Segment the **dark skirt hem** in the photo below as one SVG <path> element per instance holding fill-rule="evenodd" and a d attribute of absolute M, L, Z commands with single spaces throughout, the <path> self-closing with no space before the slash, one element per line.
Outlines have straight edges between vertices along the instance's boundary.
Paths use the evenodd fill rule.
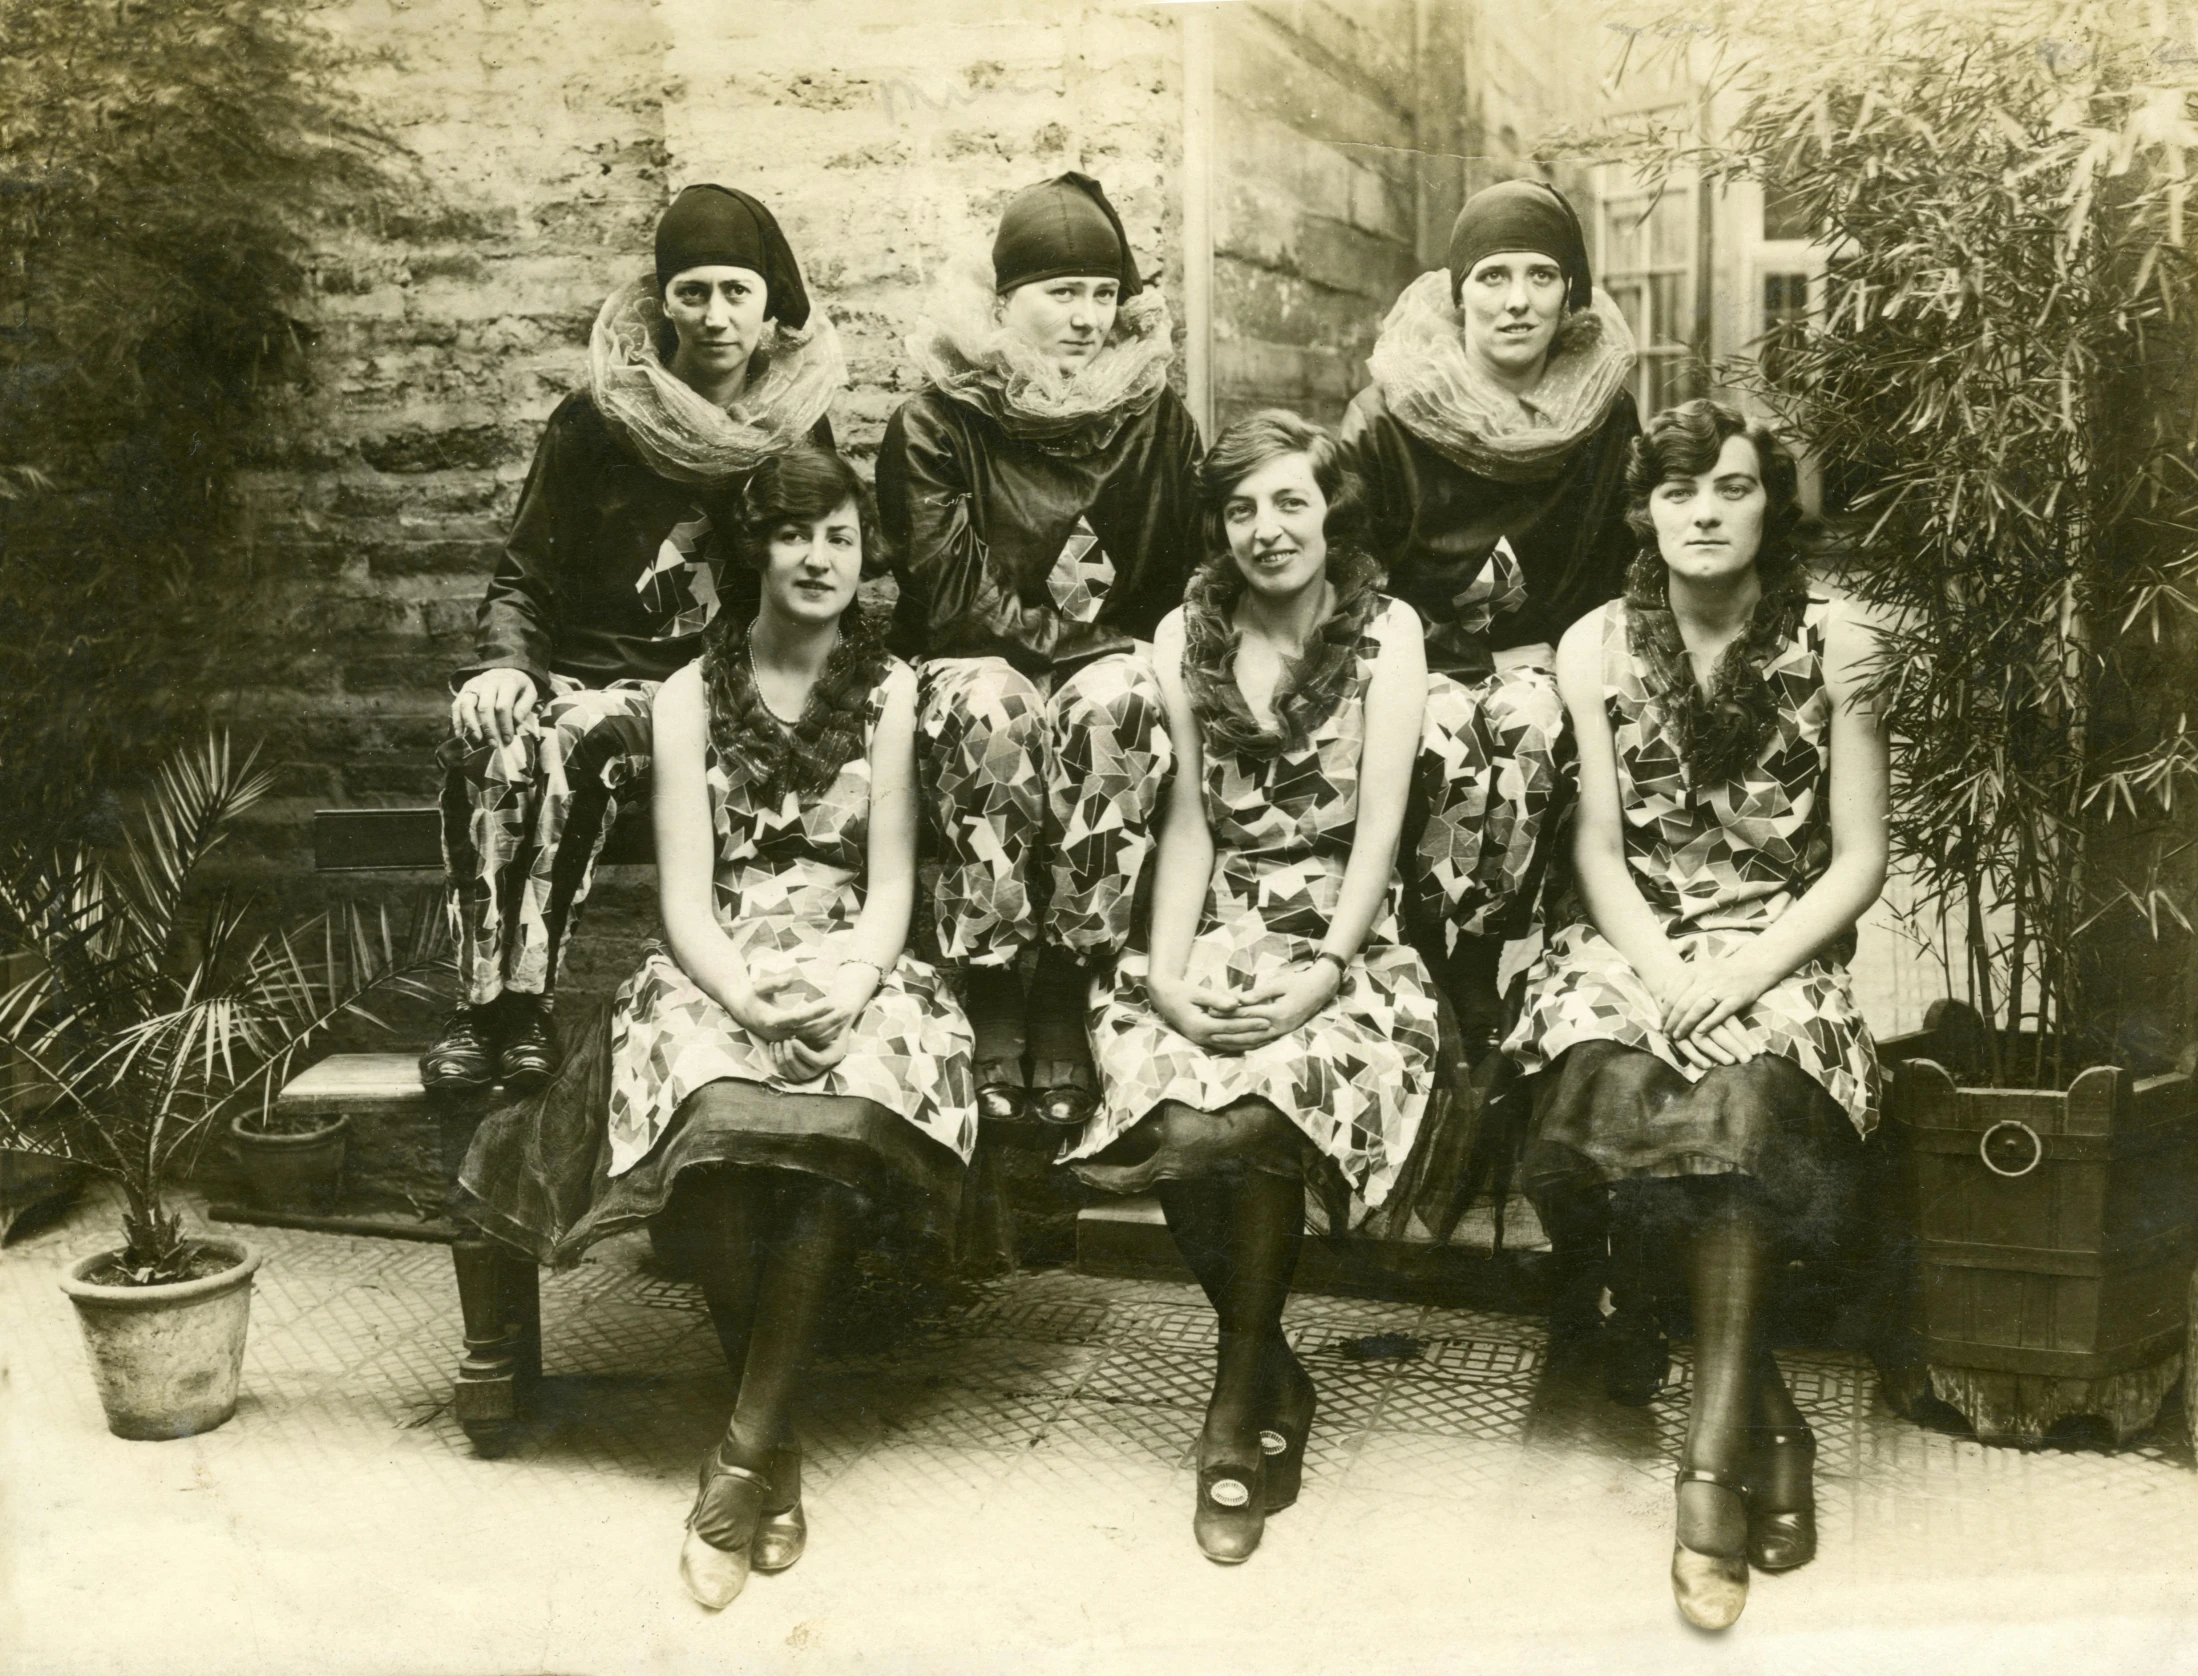
<path fill-rule="evenodd" d="M 651 1151 L 622 1175 L 610 1176 L 608 1136 L 609 1020 L 589 1029 L 548 1090 L 494 1109 L 480 1122 L 459 1175 L 457 1214 L 486 1234 L 554 1268 L 571 1267 L 591 1244 L 647 1222 L 665 1209 L 679 1174 L 695 1167 L 738 1166 L 796 1171 L 836 1182 L 858 1194 L 875 1213 L 921 1239 L 953 1242 L 965 1169 L 955 1153 L 888 1108 L 861 1097 L 790 1093 L 732 1079 L 713 1082 L 691 1092 Z"/>
<path fill-rule="evenodd" d="M 1173 1101 L 1162 1101 L 1093 1157 L 1070 1161 L 1067 1166 L 1084 1184 L 1113 1194 L 1144 1194 L 1163 1182 L 1217 1180 L 1254 1173 L 1301 1181 L 1313 1192 L 1327 1214 L 1330 1228 L 1340 1228 L 1347 1222 L 1350 1192 L 1340 1167 L 1282 1112 L 1264 1100 L 1248 1099 L 1214 1113 Z"/>
<path fill-rule="evenodd" d="M 1537 1204 L 1628 1181 L 1675 1183 L 1724 1176 L 1744 1179 L 1763 1197 L 1783 1247 L 1798 1255 L 1820 1255 L 1847 1242 L 1857 1227 L 1864 1162 L 1863 1145 L 1839 1104 L 1795 1062 L 1769 1054 L 1690 1083 L 1648 1052 L 1613 1041 L 1580 1042 L 1532 1079 L 1533 1110 L 1522 1159 L 1522 1186 Z"/>

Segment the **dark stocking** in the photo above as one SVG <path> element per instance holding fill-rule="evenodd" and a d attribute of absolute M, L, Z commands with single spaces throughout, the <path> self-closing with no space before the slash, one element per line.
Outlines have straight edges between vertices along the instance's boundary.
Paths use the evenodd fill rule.
<path fill-rule="evenodd" d="M 810 1176 L 786 1173 L 775 1182 L 773 1228 L 756 1295 L 754 1315 L 735 1409 L 719 1452 L 726 1463 L 766 1471 L 771 1448 L 792 1441 L 795 1404 L 834 1286 L 842 1274 L 857 1222 L 857 1200 L 845 1187 Z"/>
<path fill-rule="evenodd" d="M 1727 1176 L 1677 1183 L 1695 1202 L 1688 1276 L 1695 1326 L 1695 1362 L 1686 1461 L 1742 1480 L 1749 1464 L 1749 1428 L 1756 1412 L 1756 1388 L 1765 1354 L 1761 1324 L 1771 1271 L 1764 1214 L 1752 1183 Z M 1689 1482 L 1680 1486 L 1677 1539 L 1698 1553 L 1730 1555 L 1744 1551 L 1746 1514 L 1738 1499 L 1710 1485 Z"/>
<path fill-rule="evenodd" d="M 1023 1081 L 1021 1068 L 1026 1049 L 1025 1004 L 1020 975 L 1013 966 L 997 967 L 965 968 L 965 993 L 973 1037 L 973 1051 L 979 1083 L 1002 1081 L 1018 1087 Z"/>
<path fill-rule="evenodd" d="M 1217 1310 L 1220 1329 L 1214 1397 L 1208 1408 L 1207 1432 L 1217 1442 L 1257 1432 L 1278 1362 L 1288 1357 L 1280 1323 L 1302 1247 L 1305 1188 L 1299 1179 L 1252 1171 L 1236 1184 L 1230 1230 L 1229 1261 Z"/>
<path fill-rule="evenodd" d="M 1039 952 L 1029 991 L 1028 1018 L 1029 1042 L 1035 1081 L 1041 1088 L 1071 1084 L 1082 1087 L 1094 1086 L 1085 1021 L 1090 975 L 1087 968 L 1067 950 L 1045 945 Z"/>
<path fill-rule="evenodd" d="M 1806 1448 L 1764 1448 L 1757 1453 L 1752 1469 L 1751 1490 L 1760 1496 L 1760 1506 L 1777 1511 L 1809 1506 L 1814 1452 Z M 1768 1346 L 1759 1351 L 1753 1423 L 1762 1430 L 1788 1431 L 1806 1426 L 1806 1420 L 1784 1382 Z"/>
<path fill-rule="evenodd" d="M 734 1167 L 686 1171 L 678 1179 L 671 1211 L 682 1258 L 701 1286 L 730 1374 L 739 1381 L 745 1363 L 754 1316 L 764 1242 L 770 1222 L 770 1179 L 764 1174 Z"/>
<path fill-rule="evenodd" d="M 1296 1179 L 1248 1171 L 1239 1177 L 1161 1183 L 1160 1199 L 1175 1241 L 1215 1310 L 1220 1329 L 1215 1380 L 1204 1432 L 1215 1458 L 1243 1461 L 1256 1456 L 1256 1435 L 1288 1354 L 1280 1324 L 1302 1243 L 1304 1186 Z"/>

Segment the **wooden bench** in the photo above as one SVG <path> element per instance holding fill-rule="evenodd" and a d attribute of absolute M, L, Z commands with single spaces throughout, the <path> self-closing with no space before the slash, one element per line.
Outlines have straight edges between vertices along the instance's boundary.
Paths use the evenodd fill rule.
<path fill-rule="evenodd" d="M 285 1085 L 277 1104 L 286 1112 L 348 1116 L 355 1140 L 375 1156 L 430 1160 L 443 1219 L 403 1228 L 340 1217 L 293 1217 L 287 1223 L 333 1230 L 449 1241 L 465 1339 L 452 1393 L 453 1410 L 480 1455 L 499 1456 L 514 1443 L 542 1364 L 539 1279 L 536 1264 L 449 1212 L 449 1199 L 477 1123 L 500 1097 L 494 1089 L 462 1096 L 431 1095 L 423 1088 L 414 1053 L 384 1052 L 329 1055 Z M 1488 1261 L 1496 1241 L 1492 1213 L 1481 1209 L 1448 1245 L 1356 1239 L 1314 1242 L 1300 1283 L 1307 1289 L 1366 1295 L 1435 1295 L 1488 1307 L 1537 1309 L 1547 1242 L 1528 1202 L 1515 1194 L 1506 1211 L 1499 1263 Z M 323 810 L 314 816 L 315 864 L 321 873 L 434 869 L 442 865 L 437 807 Z M 1090 1205 L 1077 1216 L 1077 1265 L 1086 1272 L 1188 1279 L 1154 1200 L 1135 1199 Z M 1041 1124 L 988 1125 L 976 1160 L 969 1233 L 1013 1264 L 1015 1239 L 1005 1206 L 999 1145 L 1052 1150 L 1059 1134 Z M 602 865 L 653 865 L 653 838 L 646 806 L 624 811 L 600 855 Z M 224 1210 L 226 1220 L 269 1220 L 240 1210 Z"/>

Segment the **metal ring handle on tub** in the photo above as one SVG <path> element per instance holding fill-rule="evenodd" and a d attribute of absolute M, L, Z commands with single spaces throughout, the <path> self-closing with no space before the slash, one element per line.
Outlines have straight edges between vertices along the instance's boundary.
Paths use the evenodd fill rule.
<path fill-rule="evenodd" d="M 2002 1177 L 2012 1179 L 2023 1177 L 2036 1169 L 2043 1159 L 2043 1143 L 2036 1131 L 2020 1120 L 2006 1119 L 1995 1123 L 1984 1131 L 1978 1143 L 1978 1156 L 1986 1167 Z M 1994 1139 L 2003 1131 L 2011 1131 L 2027 1139 L 2029 1146 L 2029 1159 L 2016 1168 L 2005 1167 L 1993 1157 Z"/>

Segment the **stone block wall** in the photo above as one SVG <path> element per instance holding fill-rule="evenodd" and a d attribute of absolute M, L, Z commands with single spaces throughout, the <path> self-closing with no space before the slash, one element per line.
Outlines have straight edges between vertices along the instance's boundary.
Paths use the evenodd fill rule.
<path fill-rule="evenodd" d="M 282 391 L 251 470 L 237 483 L 237 532 L 266 572 L 263 646 L 222 710 L 241 739 L 262 739 L 279 788 L 223 859 L 291 909 L 320 905 L 339 893 L 390 894 L 418 883 L 376 874 L 334 881 L 310 873 L 309 814 L 319 807 L 430 801 L 433 750 L 447 732 L 447 675 L 470 655 L 473 615 L 548 412 L 585 379 L 587 333 L 604 294 L 647 262 L 652 222 L 679 185 L 708 178 L 749 187 L 774 206 L 849 351 L 851 385 L 832 415 L 844 447 L 866 462 L 892 409 L 913 390 L 901 344 L 943 259 L 987 243 L 1001 205 L 1021 185 L 1075 167 L 1106 181 L 1142 263 L 1180 305 L 1181 53 L 1173 14 L 1121 1 L 1077 6 L 1038 0 L 860 0 L 828 9 L 788 0 L 730 8 L 704 0 L 326 0 L 315 16 L 354 56 L 348 85 L 409 155 L 401 206 L 375 227 L 329 231 L 319 262 L 302 380 Z M 614 984 L 654 922 L 652 874 L 619 869 L 602 874 L 567 980 L 583 996 Z"/>
<path fill-rule="evenodd" d="M 1413 98 L 1418 50 L 1415 0 L 1296 0 L 1220 7 L 1215 14 L 1213 233 L 1215 418 L 1218 425 L 1259 406 L 1281 405 L 1331 424 L 1364 379 L 1363 362 L 1396 292 L 1418 271 L 1419 126 Z"/>

